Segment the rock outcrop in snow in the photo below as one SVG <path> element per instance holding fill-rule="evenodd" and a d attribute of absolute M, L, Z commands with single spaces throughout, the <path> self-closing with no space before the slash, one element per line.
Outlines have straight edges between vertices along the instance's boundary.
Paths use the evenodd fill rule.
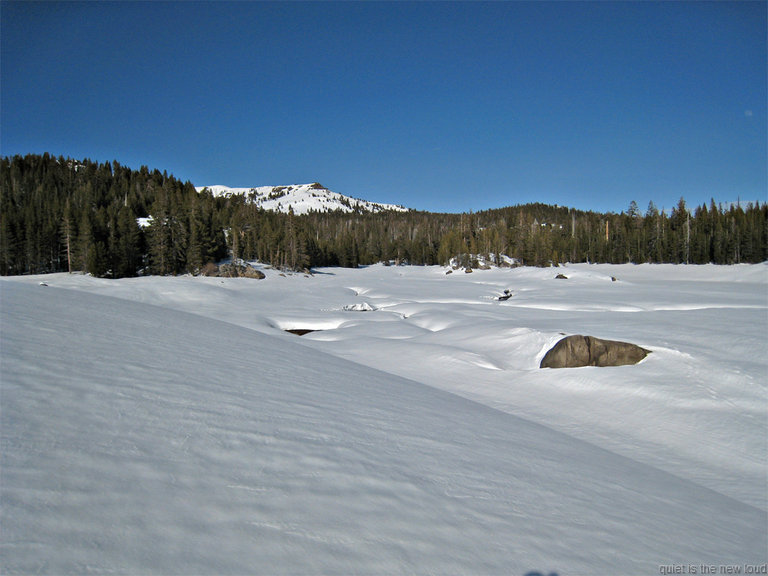
<path fill-rule="evenodd" d="M 562 339 L 545 355 L 540 364 L 540 368 L 567 368 L 572 367 L 595 366 L 605 367 L 610 366 L 618 366 L 635 364 L 647 356 L 651 352 L 632 343 L 599 339 L 591 336 L 573 335 Z"/>
<path fill-rule="evenodd" d="M 207 267 L 204 271 L 204 275 L 209 276 L 235 278 L 244 277 L 242 278 L 264 279 L 266 275 L 261 271 L 246 263 L 229 263 L 218 266 L 213 264 Z"/>
<path fill-rule="evenodd" d="M 359 303 L 347 305 L 346 304 L 343 308 L 344 311 L 354 311 L 363 312 L 374 311 L 377 309 L 366 302 L 361 302 L 363 303 Z"/>
<path fill-rule="evenodd" d="M 335 211 L 356 212 L 408 211 L 404 207 L 397 205 L 377 203 L 350 197 L 329 190 L 319 183 L 284 186 L 269 186 L 246 188 L 233 188 L 219 185 L 204 187 L 197 187 L 198 192 L 208 189 L 214 196 L 228 196 L 243 195 L 247 201 L 260 206 L 266 210 L 288 213 L 291 208 L 296 215 L 306 214 L 312 211 L 319 212 L 330 212 Z"/>

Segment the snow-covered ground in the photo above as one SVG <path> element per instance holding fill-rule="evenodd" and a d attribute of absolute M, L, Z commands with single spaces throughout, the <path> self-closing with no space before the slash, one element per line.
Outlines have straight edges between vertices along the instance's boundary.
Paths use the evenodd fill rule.
<path fill-rule="evenodd" d="M 711 565 L 763 569 L 768 556 L 768 264 L 748 266 L 571 265 L 557 269 L 502 269 L 448 274 L 442 267 L 384 267 L 316 270 L 312 276 L 265 269 L 266 280 L 175 277 L 106 280 L 67 274 L 0 279 L 1 522 L 0 573 L 276 574 L 285 573 L 646 574 Z M 653 351 L 641 364 L 614 368 L 538 369 L 542 356 L 562 335 L 578 333 L 636 343 Z M 287 329 L 317 330 L 301 337 Z"/>

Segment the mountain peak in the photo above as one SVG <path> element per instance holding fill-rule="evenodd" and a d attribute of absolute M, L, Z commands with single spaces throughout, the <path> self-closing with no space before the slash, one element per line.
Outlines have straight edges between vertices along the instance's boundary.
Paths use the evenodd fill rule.
<path fill-rule="evenodd" d="M 215 196 L 223 196 L 228 197 L 242 194 L 248 202 L 258 205 L 266 210 L 287 213 L 291 208 L 296 215 L 306 214 L 312 211 L 319 212 L 329 212 L 339 210 L 345 212 L 356 212 L 408 211 L 404 207 L 397 205 L 376 203 L 347 196 L 331 191 L 318 182 L 306 184 L 297 184 L 285 186 L 267 186 L 247 188 L 233 188 L 221 185 L 198 187 L 199 192 L 207 189 Z"/>

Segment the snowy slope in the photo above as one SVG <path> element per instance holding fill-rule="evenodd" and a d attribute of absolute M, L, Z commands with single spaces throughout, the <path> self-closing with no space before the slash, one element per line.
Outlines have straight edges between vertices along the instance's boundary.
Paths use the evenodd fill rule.
<path fill-rule="evenodd" d="M 218 185 L 206 187 L 198 187 L 197 191 L 201 191 L 207 188 L 215 196 L 221 196 L 244 195 L 247 200 L 267 210 L 287 213 L 291 207 L 294 213 L 298 215 L 314 211 L 320 212 L 333 211 L 351 212 L 355 211 L 370 212 L 378 212 L 390 210 L 397 211 L 407 211 L 403 206 L 376 203 L 349 197 L 329 190 L 317 183 L 299 185 L 283 186 L 268 186 L 249 188 L 234 188 Z"/>
<path fill-rule="evenodd" d="M 694 482 L 767 511 L 768 506 L 768 266 L 572 265 L 555 270 L 523 268 L 447 274 L 442 267 L 369 267 L 362 269 L 321 269 L 311 277 L 300 274 L 285 276 L 265 267 L 266 281 L 183 277 L 125 279 L 113 281 L 66 274 L 12 279 L 36 284 L 42 277 L 53 286 L 69 287 L 164 306 L 222 320 L 426 384 L 527 419 Z M 537 366 L 546 350 L 565 334 L 579 333 L 634 342 L 654 351 L 643 363 L 633 367 L 541 370 Z M 291 328 L 322 330 L 298 338 L 282 331 Z M 501 303 L 496 298 L 509 288 L 513 297 Z M 372 312 L 347 311 L 357 307 L 374 307 Z M 553 279 L 561 271 L 569 280 Z"/>
<path fill-rule="evenodd" d="M 698 563 L 746 565 L 766 562 L 766 511 L 519 417 L 303 346 L 298 338 L 272 336 L 213 319 L 140 303 L 24 282 L 2 281 L 2 537 L 0 571 L 4 574 L 24 573 L 259 574 L 304 573 L 421 573 L 524 574 L 532 570 L 562 574 L 658 574 L 660 565 Z"/>

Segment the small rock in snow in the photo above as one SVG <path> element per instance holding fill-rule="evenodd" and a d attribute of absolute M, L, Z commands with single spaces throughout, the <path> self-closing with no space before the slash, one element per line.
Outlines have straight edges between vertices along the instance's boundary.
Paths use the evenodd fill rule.
<path fill-rule="evenodd" d="M 343 306 L 343 311 L 374 311 L 377 309 L 366 302 L 361 303 Z"/>

